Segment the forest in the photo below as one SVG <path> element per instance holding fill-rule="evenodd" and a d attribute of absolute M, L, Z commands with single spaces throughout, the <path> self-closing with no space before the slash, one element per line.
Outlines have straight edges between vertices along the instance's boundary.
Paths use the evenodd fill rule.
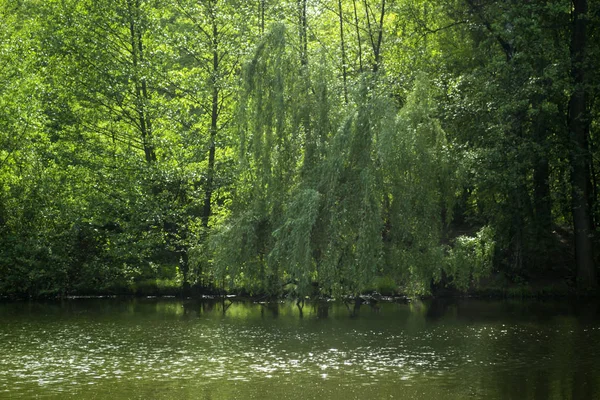
<path fill-rule="evenodd" d="M 600 242 L 600 1 L 579 0 L 0 0 L 0 297 L 26 297 L 104 294 L 193 294 L 226 293 L 299 298 L 353 296 L 371 292 L 419 295 L 472 292 L 480 288 L 534 288 L 562 293 L 596 293 Z"/>

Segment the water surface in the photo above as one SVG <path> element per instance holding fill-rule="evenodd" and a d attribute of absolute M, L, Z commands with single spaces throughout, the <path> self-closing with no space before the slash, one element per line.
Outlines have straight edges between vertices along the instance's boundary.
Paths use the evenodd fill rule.
<path fill-rule="evenodd" d="M 494 302 L 470 300 L 379 304 L 378 308 L 363 306 L 354 318 L 344 304 L 306 304 L 301 315 L 294 304 L 265 305 L 250 303 L 233 303 L 201 302 L 166 299 L 75 299 L 50 303 L 22 302 L 0 304 L 0 398 L 99 399 L 424 399 L 600 399 L 600 309 L 596 303 L 540 302 Z"/>

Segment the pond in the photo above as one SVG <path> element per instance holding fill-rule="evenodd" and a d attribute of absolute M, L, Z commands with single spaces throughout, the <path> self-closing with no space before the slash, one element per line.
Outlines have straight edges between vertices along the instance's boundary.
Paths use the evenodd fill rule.
<path fill-rule="evenodd" d="M 516 399 L 600 399 L 600 308 L 596 302 L 506 302 L 473 300 L 417 301 L 406 303 L 380 303 L 376 308 L 364 304 L 354 318 L 343 303 L 306 304 L 302 312 L 292 303 L 271 304 L 167 299 L 74 299 L 58 302 L 0 302 L 0 398 L 97 399 Z"/>

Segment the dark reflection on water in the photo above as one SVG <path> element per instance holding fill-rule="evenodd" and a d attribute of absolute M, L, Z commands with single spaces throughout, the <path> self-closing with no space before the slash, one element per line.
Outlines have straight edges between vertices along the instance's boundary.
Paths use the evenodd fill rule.
<path fill-rule="evenodd" d="M 269 304 L 182 301 L 171 299 L 76 299 L 59 302 L 42 303 L 28 302 L 0 304 L 0 398 L 64 398 L 249 399 L 354 399 L 589 399 L 600 398 L 600 309 L 597 303 L 541 302 L 492 302 L 469 300 L 414 302 L 407 304 L 382 303 L 376 308 L 362 306 L 357 317 L 350 317 L 351 308 L 335 303 L 307 304 L 301 309 L 293 303 Z"/>

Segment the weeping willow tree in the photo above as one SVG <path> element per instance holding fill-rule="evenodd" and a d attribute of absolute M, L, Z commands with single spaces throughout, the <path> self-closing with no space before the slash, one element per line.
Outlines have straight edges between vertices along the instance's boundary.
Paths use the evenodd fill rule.
<path fill-rule="evenodd" d="M 446 228 L 452 219 L 453 202 L 459 185 L 459 163 L 450 150 L 450 144 L 435 115 L 432 92 L 426 76 L 419 76 L 412 91 L 409 95 L 405 105 L 395 117 L 391 116 L 387 119 L 395 122 L 385 125 L 380 135 L 379 150 L 383 168 L 385 229 L 383 235 L 385 254 L 384 272 L 403 284 L 406 291 L 421 293 L 428 291 L 431 281 L 439 281 L 447 261 L 448 247 L 444 245 Z"/>
<path fill-rule="evenodd" d="M 460 166 L 435 115 L 432 91 L 424 76 L 417 80 L 413 91 L 400 111 L 378 83 L 376 74 L 363 75 L 347 104 L 329 89 L 336 78 L 327 75 L 326 61 L 311 69 L 288 42 L 284 25 L 276 25 L 263 39 L 246 65 L 238 112 L 239 142 L 239 175 L 231 217 L 219 230 L 213 241 L 215 278 L 230 288 L 241 287 L 254 292 L 281 295 L 284 289 L 299 297 L 315 294 L 338 296 L 359 294 L 373 287 L 376 279 L 384 276 L 392 279 L 407 292 L 424 293 L 429 291 L 431 282 L 440 280 L 444 270 L 462 289 L 487 266 L 492 253 L 490 246 L 479 245 L 489 237 L 485 232 L 472 239 L 461 238 L 454 241 L 454 249 L 448 246 L 446 229 L 452 218 L 453 201 L 459 189 Z"/>
<path fill-rule="evenodd" d="M 377 152 L 377 138 L 387 110 L 385 99 L 369 89 L 370 78 L 366 78 L 354 95 L 356 101 L 348 107 L 347 115 L 332 139 L 326 159 L 323 163 L 323 170 L 320 188 L 324 195 L 324 203 L 321 211 L 322 231 L 318 263 L 319 285 L 325 293 L 336 295 L 343 294 L 358 294 L 370 285 L 381 266 L 382 256 L 382 246 L 381 235 L 383 224 L 381 216 L 382 182 L 381 170 Z"/>
<path fill-rule="evenodd" d="M 432 282 L 439 282 L 445 273 L 448 281 L 461 290 L 467 290 L 475 280 L 489 273 L 494 250 L 493 233 L 489 227 L 484 227 L 473 237 L 449 237 L 448 231 L 456 194 L 460 192 L 463 165 L 458 152 L 453 150 L 436 116 L 434 93 L 426 76 L 417 77 L 413 90 L 400 110 L 396 109 L 392 100 L 380 90 L 372 76 L 367 76 L 348 111 L 348 116 L 331 142 L 327 158 L 324 162 L 320 189 L 324 197 L 321 218 L 327 223 L 320 227 L 323 240 L 320 245 L 317 280 L 322 291 L 335 295 L 344 294 L 357 295 L 366 289 L 374 287 L 374 280 L 381 277 L 392 278 L 405 293 L 429 293 Z"/>
<path fill-rule="evenodd" d="M 317 151 L 318 131 L 313 134 L 309 115 L 315 97 L 319 99 L 318 91 L 311 90 L 307 71 L 293 47 L 287 43 L 288 33 L 284 24 L 277 24 L 264 36 L 245 68 L 243 89 L 240 96 L 238 115 L 239 139 L 239 170 L 236 195 L 231 218 L 221 228 L 214 241 L 215 257 L 215 276 L 222 281 L 228 280 L 230 285 L 243 287 L 276 295 L 281 294 L 283 278 L 287 277 L 295 281 L 299 279 L 300 275 L 281 268 L 285 258 L 283 248 L 303 246 L 285 235 L 285 231 L 296 231 L 311 224 L 292 220 L 292 215 L 312 215 L 310 208 L 314 203 L 309 192 L 305 193 L 298 186 L 300 172 L 311 168 Z M 310 258 L 297 256 L 286 265 L 305 265 Z M 281 243 L 279 251 L 272 252 L 279 236 Z M 301 75 L 308 79 L 296 79 Z M 303 281 L 309 282 L 306 276 Z"/>

